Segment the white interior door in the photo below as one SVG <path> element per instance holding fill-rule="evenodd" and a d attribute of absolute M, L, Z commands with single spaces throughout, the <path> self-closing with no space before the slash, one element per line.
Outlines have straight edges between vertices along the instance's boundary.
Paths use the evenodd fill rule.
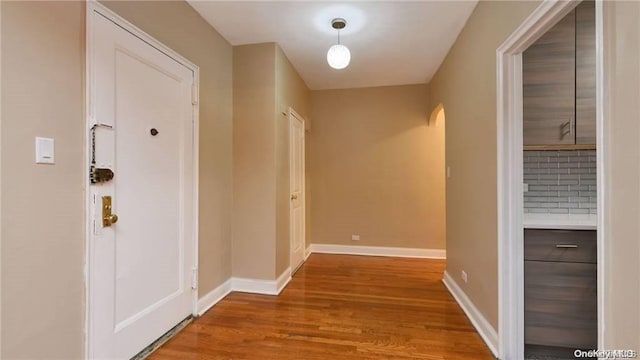
<path fill-rule="evenodd" d="M 192 313 L 192 290 L 191 284 L 192 269 L 194 265 L 194 157 L 193 144 L 194 124 L 192 99 L 193 71 L 97 12 L 92 12 L 89 47 L 90 65 L 90 124 L 101 124 L 95 129 L 96 167 L 112 169 L 115 175 L 113 180 L 90 186 L 90 205 L 94 210 L 91 218 L 93 225 L 89 241 L 89 357 L 101 359 L 129 359 Z M 105 195 L 112 197 L 112 212 L 118 215 L 118 220 L 110 226 L 104 225 L 102 208 Z"/>
<path fill-rule="evenodd" d="M 305 154 L 305 128 L 304 119 L 293 111 L 290 111 L 290 184 L 290 226 L 291 268 L 294 272 L 303 263 L 305 256 Z"/>

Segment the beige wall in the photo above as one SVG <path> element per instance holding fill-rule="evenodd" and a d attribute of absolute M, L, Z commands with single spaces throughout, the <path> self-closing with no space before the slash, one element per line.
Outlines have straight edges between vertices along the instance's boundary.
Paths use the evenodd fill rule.
<path fill-rule="evenodd" d="M 492 325 L 498 329 L 497 184 L 496 69 L 496 49 L 540 3 L 536 1 L 480 1 L 429 86 L 430 110 L 442 102 L 446 115 L 446 143 L 447 163 L 451 168 L 451 177 L 447 182 L 447 270 Z M 468 273 L 468 284 L 459 280 L 461 269 Z"/>
<path fill-rule="evenodd" d="M 609 153 L 605 160 L 605 195 L 609 211 L 604 213 L 606 225 L 604 234 L 607 245 L 605 282 L 605 349 L 640 349 L 640 261 L 640 167 L 640 123 L 639 119 L 640 105 L 640 2 L 605 2 L 605 63 L 607 94 L 609 98 L 608 109 L 605 113 L 606 128 L 610 130 L 605 135 L 605 142 L 609 147 Z"/>
<path fill-rule="evenodd" d="M 446 110 L 447 132 L 447 162 L 452 168 L 452 175 L 447 184 L 447 270 L 456 280 L 463 268 L 469 275 L 469 283 L 457 282 L 492 325 L 497 328 L 497 283 L 496 144 L 495 49 L 537 6 L 539 2 L 501 2 L 481 1 L 429 86 L 430 110 L 441 102 Z M 640 153 L 640 126 L 637 120 L 640 109 L 640 2 L 611 1 L 605 3 L 605 44 L 606 91 L 610 99 L 609 111 L 604 115 L 611 133 L 605 135 L 605 142 L 610 148 L 605 161 L 608 167 L 605 171 L 605 195 L 611 212 L 605 213 L 607 253 L 605 300 L 605 349 L 640 349 L 640 283 L 638 279 L 640 251 L 640 164 L 637 160 Z"/>
<path fill-rule="evenodd" d="M 402 86 L 315 91 L 311 91 L 311 114 L 313 126 L 309 135 L 309 157 L 313 203 L 311 221 L 312 243 L 441 249 L 445 248 L 444 148 L 444 126 L 428 126 L 427 85 Z M 357 242 L 351 241 L 351 234 L 359 234 L 362 239 Z"/>
<path fill-rule="evenodd" d="M 74 359 L 83 357 L 84 304 L 83 264 L 84 260 L 84 159 L 84 40 L 85 10 L 83 2 L 2 2 L 2 149 L 2 207 L 14 210 L 2 213 L 2 327 L 12 331 L 2 333 L 2 358 L 47 358 Z M 232 85 L 231 81 L 232 47 L 185 2 L 115 2 L 106 4 L 138 26 L 200 66 L 200 136 L 200 294 L 204 295 L 231 275 L 231 257 L 230 250 Z M 36 165 L 33 161 L 34 136 L 50 136 L 56 139 L 56 165 Z"/>
<path fill-rule="evenodd" d="M 0 257 L 2 280 L 2 358 L 25 358 L 74 359 L 83 357 L 84 299 L 83 275 L 84 239 L 83 91 L 84 53 L 84 4 L 80 2 L 1 2 L 1 10 L 1 168 L 0 191 L 2 253 Z M 422 131 L 428 112 L 440 102 L 445 105 L 447 128 L 447 153 L 453 176 L 448 184 L 448 269 L 455 278 L 462 268 L 469 272 L 469 284 L 459 283 L 483 314 L 497 327 L 496 155 L 495 122 L 495 49 L 536 6 L 539 2 L 499 2 L 481 1 L 430 85 L 430 108 L 423 108 L 420 127 L 417 120 L 399 124 L 375 121 L 372 138 L 345 138 L 346 146 L 373 145 L 378 153 L 403 139 L 410 140 Z M 200 292 L 206 293 L 231 275 L 232 104 L 232 47 L 184 2 L 107 2 L 108 6 L 201 67 L 200 232 Z M 611 105 L 611 132 L 606 140 L 611 146 L 607 190 L 612 211 L 606 237 L 608 242 L 606 348 L 638 348 L 640 341 L 640 297 L 639 264 L 640 165 L 637 161 L 640 131 L 637 119 L 640 72 L 638 56 L 640 4 L 632 2 L 607 2 L 609 64 Z M 334 172 L 327 160 L 339 158 L 339 146 L 331 144 L 322 134 L 345 136 L 344 123 L 333 120 L 333 114 L 321 116 L 314 99 L 323 98 L 333 104 L 346 100 L 330 100 L 332 91 L 312 93 L 313 110 L 304 111 L 305 96 L 264 90 L 273 103 L 267 106 L 274 115 L 289 104 L 314 124 L 308 138 L 309 172 L 314 174 L 307 184 L 314 189 L 314 220 L 309 224 L 314 242 L 349 241 L 354 226 L 337 222 L 340 232 L 320 226 L 327 223 L 325 196 L 328 187 L 343 188 L 346 180 L 368 175 L 374 190 L 381 189 L 377 160 L 365 162 L 371 166 Z M 284 207 L 276 193 L 284 194 L 283 150 L 271 142 L 267 159 L 271 168 L 264 171 L 272 181 L 245 169 L 248 182 L 252 176 L 271 184 L 271 211 L 282 215 Z M 272 232 L 270 250 L 270 279 L 285 265 L 284 240 L 289 226 L 272 217 L 265 226 Z M 33 164 L 33 137 L 48 136 L 56 138 L 56 165 L 49 166 Z M 249 261 L 260 262 L 266 254 L 248 244 Z M 252 124 L 282 138 L 282 134 L 274 121 L 269 124 Z M 291 69 L 272 45 L 273 65 Z M 381 190 L 368 194 L 376 206 Z M 362 191 L 351 194 L 339 189 L 339 194 L 362 198 Z M 360 230 L 363 246 L 373 238 Z M 409 90 L 408 97 L 394 100 L 401 104 L 414 98 Z M 293 85 L 282 88 L 303 88 L 293 75 Z M 377 89 L 340 90 L 345 92 L 373 92 Z M 361 221 L 342 217 L 357 226 Z M 276 85 L 280 75 L 269 76 Z M 350 123 L 357 116 L 348 116 L 344 121 Z M 326 146 L 328 154 L 315 151 Z M 245 226 L 248 222 L 238 222 L 234 228 Z M 417 153 L 424 144 L 414 143 Z M 409 215 L 412 208 L 399 207 Z M 352 197 L 345 208 L 353 207 Z M 246 277 L 255 272 L 249 267 Z M 397 200 L 387 202 L 398 207 Z M 388 117 L 404 118 L 394 113 Z"/>
<path fill-rule="evenodd" d="M 290 200 L 289 177 L 289 125 L 288 108 L 292 108 L 299 114 L 307 120 L 310 103 L 310 93 L 308 88 L 280 47 L 276 45 L 276 111 L 275 115 L 276 127 L 276 246 L 276 277 L 288 268 L 290 264 L 290 240 L 289 236 L 290 216 L 289 210 Z"/>
<path fill-rule="evenodd" d="M 232 46 L 192 8 L 184 1 L 111 1 L 103 3 L 120 15 L 194 63 L 200 67 L 200 90 L 199 117 L 200 126 L 199 179 L 199 295 L 203 296 L 228 279 L 231 275 L 231 217 L 232 195 Z"/>
<path fill-rule="evenodd" d="M 276 152 L 275 136 L 276 130 L 274 116 L 276 110 L 275 73 L 276 45 L 272 43 L 238 46 L 233 48 L 233 169 L 234 191 L 233 214 L 233 276 L 240 277 L 262 279 L 275 279 L 276 229 L 275 206 L 276 196 Z"/>
<path fill-rule="evenodd" d="M 292 107 L 304 117 L 308 112 L 309 100 L 309 90 L 278 45 L 274 43 L 266 43 L 238 46 L 234 47 L 234 224 L 233 247 L 233 276 L 260 279 L 276 279 L 290 264 L 289 245 L 289 137 L 288 108 Z"/>
<path fill-rule="evenodd" d="M 84 35 L 84 2 L 2 2 L 2 9 L 2 173 L 2 208 L 12 210 L 2 212 L 2 329 L 2 359 L 26 358 L 74 359 L 83 357 L 84 301 L 83 269 L 84 257 L 84 203 L 83 186 L 85 179 L 83 155 L 84 131 L 83 99 Z M 55 138 L 56 165 L 35 165 L 34 160 L 34 136 Z"/>

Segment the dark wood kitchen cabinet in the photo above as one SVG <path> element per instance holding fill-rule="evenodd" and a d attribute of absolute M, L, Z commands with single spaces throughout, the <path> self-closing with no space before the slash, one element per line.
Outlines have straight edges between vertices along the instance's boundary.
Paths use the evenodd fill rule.
<path fill-rule="evenodd" d="M 523 109 L 524 145 L 531 149 L 537 146 L 542 149 L 557 146 L 568 149 L 575 148 L 595 148 L 596 128 L 596 96 L 595 5 L 593 1 L 584 1 L 533 44 L 523 54 Z"/>
<path fill-rule="evenodd" d="M 576 122 L 575 126 L 576 134 L 576 144 L 595 144 L 596 140 L 596 50 L 595 27 L 595 1 L 585 1 L 578 6 L 575 10 L 576 14 Z"/>
<path fill-rule="evenodd" d="M 597 347 L 597 256 L 596 231 L 580 230 L 549 230 L 525 229 L 525 344 L 581 349 L 592 349 Z"/>

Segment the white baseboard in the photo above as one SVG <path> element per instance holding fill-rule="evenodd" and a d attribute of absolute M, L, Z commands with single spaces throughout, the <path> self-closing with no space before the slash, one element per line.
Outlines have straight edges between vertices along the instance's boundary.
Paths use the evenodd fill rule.
<path fill-rule="evenodd" d="M 498 335 L 496 330 L 491 325 L 450 275 L 446 270 L 442 281 L 457 302 L 465 313 L 479 334 L 485 342 L 495 357 L 498 358 Z"/>
<path fill-rule="evenodd" d="M 261 294 L 270 295 L 278 295 L 284 289 L 291 279 L 291 268 L 289 267 L 275 280 L 268 280 L 233 277 L 198 300 L 198 314 L 201 315 L 222 299 L 228 294 L 233 291 Z M 446 259 L 446 250 L 386 247 L 356 246 L 321 244 L 311 244 L 305 251 L 305 262 L 311 253 L 343 254 L 350 255 L 382 256 L 397 257 L 419 258 L 442 259 Z"/>
<path fill-rule="evenodd" d="M 232 279 L 229 279 L 202 297 L 198 301 L 198 316 L 202 315 L 226 296 L 232 291 Z"/>
<path fill-rule="evenodd" d="M 342 245 L 322 244 L 311 244 L 310 249 L 311 253 L 341 254 L 350 255 L 380 256 L 397 257 L 418 258 L 441 259 L 446 259 L 446 250 L 442 249 L 429 249 L 409 248 L 387 247 L 363 246 Z"/>
<path fill-rule="evenodd" d="M 291 269 L 287 268 L 276 280 L 267 280 L 243 278 L 238 278 L 232 277 L 202 297 L 198 301 L 198 316 L 202 315 L 226 296 L 233 291 L 270 295 L 279 295 L 281 292 L 291 280 Z"/>
<path fill-rule="evenodd" d="M 305 250 L 305 260 L 304 258 L 305 262 L 311 254 L 312 253 L 311 249 L 311 245 L 309 245 Z"/>
<path fill-rule="evenodd" d="M 291 279 L 291 269 L 287 268 L 276 280 L 267 280 L 244 278 L 232 278 L 232 291 L 246 292 L 251 293 L 270 295 L 278 295 Z"/>
<path fill-rule="evenodd" d="M 275 295 L 279 295 L 286 286 L 291 280 L 291 271 L 292 271 L 291 267 L 288 267 L 276 280 L 276 287 L 277 291 L 276 291 Z"/>

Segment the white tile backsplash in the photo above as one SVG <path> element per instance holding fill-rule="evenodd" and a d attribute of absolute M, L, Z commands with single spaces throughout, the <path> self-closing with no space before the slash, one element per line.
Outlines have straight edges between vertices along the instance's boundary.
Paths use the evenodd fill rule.
<path fill-rule="evenodd" d="M 524 183 L 528 184 L 529 191 L 524 193 L 524 213 L 547 214 L 596 214 L 596 150 L 577 150 L 575 151 L 524 151 L 523 159 Z"/>

